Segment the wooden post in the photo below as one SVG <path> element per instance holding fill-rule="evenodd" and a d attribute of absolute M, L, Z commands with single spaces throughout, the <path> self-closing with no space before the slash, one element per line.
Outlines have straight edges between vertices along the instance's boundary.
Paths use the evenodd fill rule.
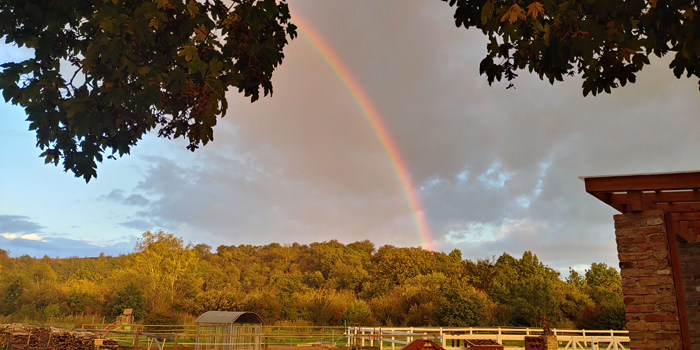
<path fill-rule="evenodd" d="M 139 344 L 140 332 L 137 331 L 134 336 L 133 344 L 131 345 L 138 347 L 139 347 Z"/>

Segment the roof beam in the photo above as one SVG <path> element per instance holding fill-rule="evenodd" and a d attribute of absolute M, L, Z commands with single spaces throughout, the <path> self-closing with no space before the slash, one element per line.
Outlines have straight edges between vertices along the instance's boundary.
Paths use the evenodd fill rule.
<path fill-rule="evenodd" d="M 667 212 L 700 212 L 700 203 L 679 202 L 675 203 L 657 203 L 657 207 Z"/>
<path fill-rule="evenodd" d="M 676 213 L 671 213 L 670 215 L 674 224 L 672 225 L 668 225 L 667 228 L 674 232 L 673 233 L 677 235 L 681 241 L 686 242 L 697 242 L 697 234 L 693 234 L 690 230 L 690 225 L 695 226 L 695 223 L 691 224 L 691 221 L 685 220 L 680 220 L 676 219 L 677 215 L 673 215 Z"/>
<path fill-rule="evenodd" d="M 700 172 L 689 172 L 687 173 L 663 174 L 629 175 L 602 177 L 589 177 L 584 179 L 587 192 L 604 192 L 631 191 L 677 190 L 697 188 L 700 183 Z"/>

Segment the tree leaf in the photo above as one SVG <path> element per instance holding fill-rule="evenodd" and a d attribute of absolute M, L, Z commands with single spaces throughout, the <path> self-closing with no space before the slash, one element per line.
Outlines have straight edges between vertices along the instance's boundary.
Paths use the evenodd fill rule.
<path fill-rule="evenodd" d="M 481 16 L 481 20 L 482 24 L 486 24 L 491 17 L 492 17 L 494 9 L 494 5 L 492 1 L 487 1 L 484 5 L 482 9 Z"/>
<path fill-rule="evenodd" d="M 189 0 L 188 5 L 187 3 L 187 8 L 189 11 L 191 18 L 194 18 L 199 12 L 199 6 L 196 1 L 192 0 Z"/>
<path fill-rule="evenodd" d="M 535 19 L 539 16 L 537 15 L 544 17 L 545 13 L 544 8 L 541 2 L 534 2 L 527 6 L 527 16 L 529 16 L 534 19 Z"/>

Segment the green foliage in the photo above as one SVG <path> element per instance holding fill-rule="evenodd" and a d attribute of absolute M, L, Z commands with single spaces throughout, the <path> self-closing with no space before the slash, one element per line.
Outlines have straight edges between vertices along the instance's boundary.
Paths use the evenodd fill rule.
<path fill-rule="evenodd" d="M 0 274 L 0 309 L 8 320 L 45 322 L 67 317 L 103 315 L 112 320 L 126 308 L 133 308 L 140 322 L 161 324 L 182 322 L 209 310 L 257 312 L 267 324 L 289 321 L 309 325 L 366 324 L 379 323 L 384 326 L 537 326 L 541 316 L 546 316 L 552 327 L 623 328 L 625 324 L 619 273 L 606 265 L 594 263 L 583 275 L 572 270 L 565 281 L 528 251 L 519 259 L 505 253 L 498 258 L 473 261 L 463 259 L 456 249 L 449 254 L 427 251 L 420 248 L 375 247 L 369 240 L 345 245 L 336 241 L 287 245 L 273 244 L 262 246 L 243 245 L 217 247 L 214 252 L 205 245 L 194 246 L 167 232 L 145 232 L 131 254 L 115 257 L 52 259 L 48 257 L 37 259 L 27 256 L 3 259 Z"/>
<path fill-rule="evenodd" d="M 140 319 L 143 317 L 145 309 L 145 305 L 143 293 L 137 285 L 133 283 L 129 283 L 129 284 L 115 291 L 115 292 L 110 301 L 106 306 L 107 315 L 113 317 L 121 315 L 125 309 L 129 308 L 133 309 L 133 314 L 135 319 Z"/>
<path fill-rule="evenodd" d="M 472 327 L 485 325 L 487 318 L 487 313 L 486 308 L 488 304 L 488 298 L 486 294 L 477 290 L 473 287 L 460 282 L 451 281 L 451 283 L 444 284 L 440 289 L 440 296 L 438 305 L 436 311 L 437 318 L 440 325 L 460 327 Z"/>
<path fill-rule="evenodd" d="M 372 315 L 372 311 L 369 305 L 366 301 L 362 300 L 355 300 L 346 308 L 341 317 L 341 320 L 345 320 L 348 325 L 360 324 L 363 325 L 371 325 L 375 323 L 375 321 Z"/>
<path fill-rule="evenodd" d="M 489 84 L 504 78 L 510 82 L 517 76 L 517 71 L 526 69 L 551 83 L 563 80 L 565 76 L 580 74 L 584 81 L 582 86 L 584 96 L 590 93 L 595 95 L 604 91 L 610 93 L 612 88 L 635 82 L 637 73 L 650 63 L 649 58 L 652 54 L 661 57 L 669 53 L 675 54 L 670 66 L 676 76 L 700 77 L 700 38 L 698 34 L 697 5 L 694 1 L 678 0 L 605 0 L 518 0 L 508 1 L 486 0 L 443 0 L 456 9 L 454 17 L 456 25 L 466 28 L 476 27 L 488 36 L 487 55 L 480 63 L 480 73 L 486 75 Z"/>
<path fill-rule="evenodd" d="M 188 149 L 194 150 L 213 139 L 213 128 L 227 109 L 225 91 L 235 88 L 253 101 L 272 92 L 271 76 L 273 71 L 282 61 L 287 38 L 296 37 L 296 27 L 289 22 L 290 16 L 287 4 L 273 0 L 248 0 L 229 3 L 219 0 L 196 1 L 192 0 L 68 0 L 64 1 L 4 0 L 0 2 L 0 35 L 9 43 L 32 49 L 35 57 L 21 62 L 7 62 L 1 65 L 0 84 L 4 99 L 24 108 L 46 163 L 62 164 L 64 169 L 88 181 L 96 175 L 97 162 L 101 162 L 105 153 L 111 158 L 124 155 L 150 130 L 158 128 L 159 137 L 186 137 L 189 142 Z"/>
<path fill-rule="evenodd" d="M 197 289 L 199 280 L 195 277 L 196 269 L 194 268 L 197 264 L 199 259 L 198 253 L 193 249 L 192 244 L 184 245 L 183 240 L 169 233 L 160 230 L 155 232 L 146 231 L 136 245 L 134 257 L 134 269 L 142 275 L 147 281 L 145 290 L 149 296 L 147 302 L 149 309 L 164 311 L 166 303 L 172 304 L 176 297 Z"/>
<path fill-rule="evenodd" d="M 143 324 L 154 325 L 179 325 L 183 323 L 182 318 L 172 312 L 168 312 L 152 311 L 147 314 L 143 319 Z"/>
<path fill-rule="evenodd" d="M 603 263 L 593 263 L 590 269 L 586 270 L 585 275 L 586 284 L 584 289 L 594 302 L 599 305 L 611 302 L 621 302 L 621 278 L 619 274 L 614 268 L 610 267 Z"/>

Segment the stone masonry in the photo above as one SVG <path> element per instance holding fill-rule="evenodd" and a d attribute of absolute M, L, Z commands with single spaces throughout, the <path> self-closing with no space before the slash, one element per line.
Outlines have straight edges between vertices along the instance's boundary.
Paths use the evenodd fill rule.
<path fill-rule="evenodd" d="M 620 265 L 627 323 L 630 339 L 630 349 L 653 349 L 676 350 L 681 349 L 680 325 L 676 300 L 676 296 L 670 261 L 669 246 L 663 212 L 659 210 L 652 210 L 639 213 L 620 214 L 614 216 L 618 254 Z M 686 263 L 690 270 L 694 263 L 696 267 L 700 263 L 697 259 Z M 699 275 L 688 275 L 695 283 L 700 282 Z M 698 305 L 696 297 L 694 306 L 697 310 Z M 688 296 L 688 301 L 693 298 Z"/>
<path fill-rule="evenodd" d="M 700 241 L 693 243 L 679 243 L 679 257 L 681 264 L 681 271 L 683 276 L 685 299 L 689 328 L 689 332 L 692 350 L 700 350 Z"/>

